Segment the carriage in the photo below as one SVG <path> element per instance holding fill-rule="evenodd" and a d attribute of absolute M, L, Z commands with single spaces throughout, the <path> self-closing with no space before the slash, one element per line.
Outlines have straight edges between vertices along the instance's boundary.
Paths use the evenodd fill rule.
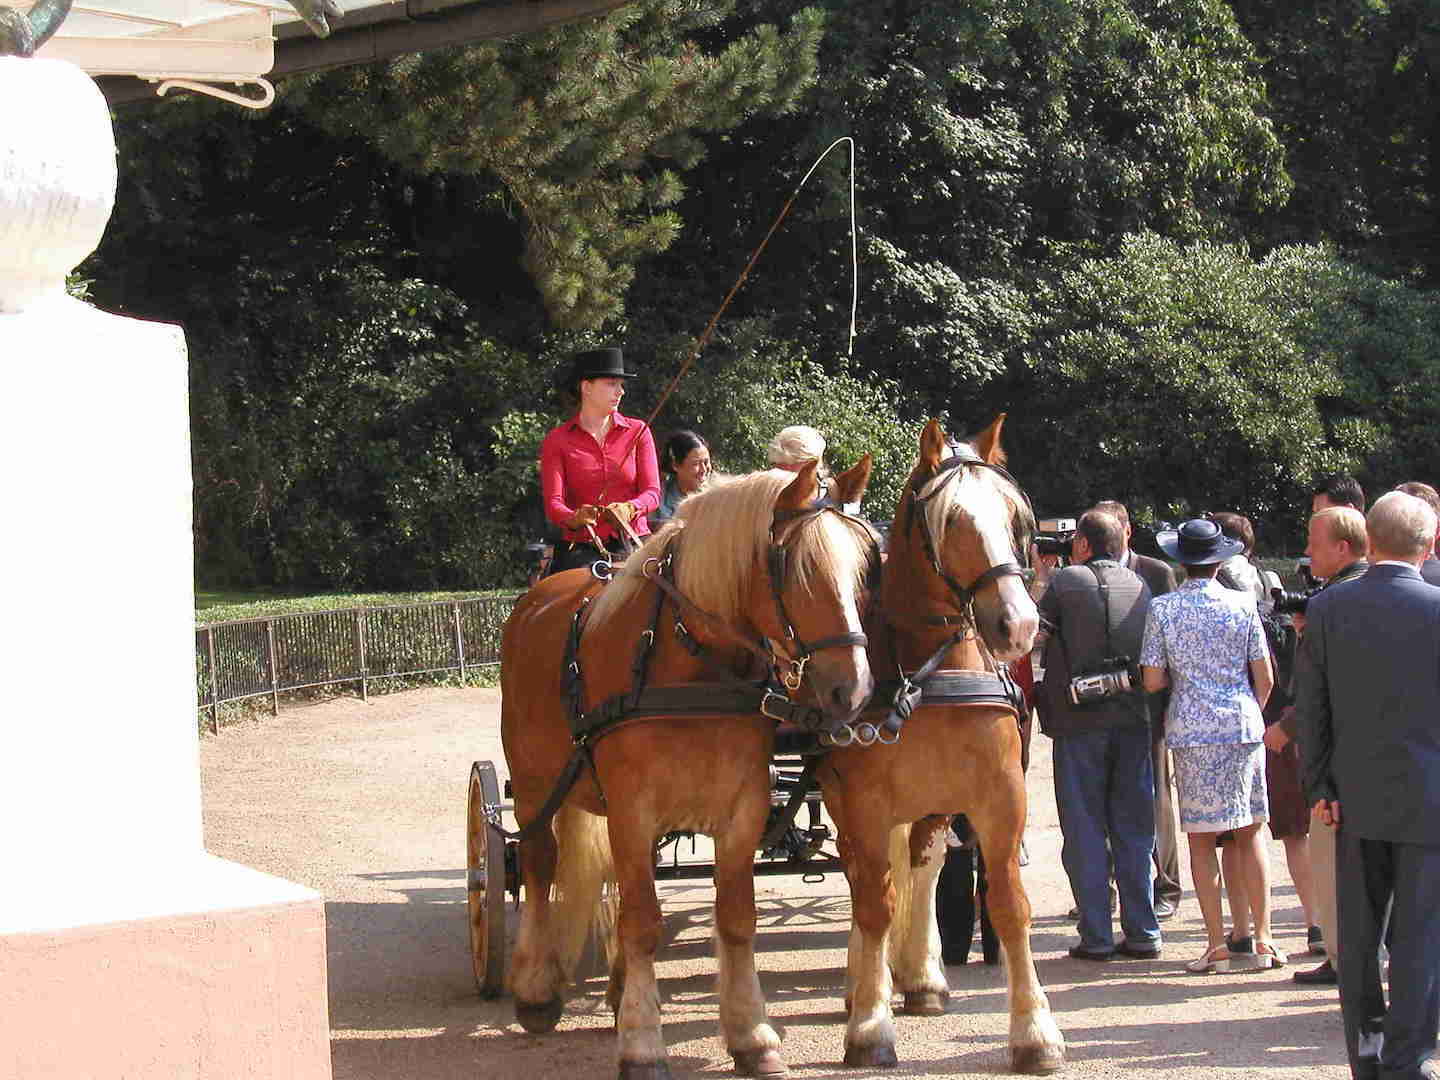
<path fill-rule="evenodd" d="M 481 991 L 512 990 L 518 1023 L 533 1034 L 555 1028 L 596 910 L 614 920 L 607 1000 L 616 1013 L 620 1078 L 668 1078 L 653 960 L 661 929 L 657 877 L 713 874 L 721 1029 L 739 1074 L 775 1078 L 788 1076 L 754 968 L 755 874 L 846 872 L 852 903 L 844 1062 L 861 1068 L 896 1064 L 891 992 L 898 985 L 910 1013 L 941 1013 L 949 993 L 935 929 L 934 892 L 949 814 L 966 813 L 987 856 L 991 918 L 1008 962 L 1011 1067 L 1034 1074 L 1059 1069 L 1065 1048 L 1035 971 L 1018 857 L 1025 812 L 1015 704 L 997 663 L 1029 653 L 1038 621 L 1021 579 L 1033 516 L 1019 488 L 1000 465 L 1000 418 L 968 444 L 953 441 L 931 420 L 891 529 L 883 572 L 874 532 L 815 497 L 813 466 L 790 480 L 759 472 L 690 498 L 681 517 L 631 556 L 629 569 L 603 588 L 574 571 L 546 579 L 517 603 L 502 644 L 502 733 L 513 789 L 505 803 L 490 762 L 472 767 L 467 822 L 471 945 Z M 714 837 L 713 863 L 686 863 L 675 854 L 691 829 Z M 858 501 L 869 473 L 869 459 L 837 477 L 837 503 Z M 504 903 L 524 889 L 513 960 L 506 955 Z M 521 827 L 518 847 L 501 832 L 507 810 Z M 903 673 L 895 683 L 877 685 L 872 670 Z M 881 593 L 904 603 L 872 604 Z"/>

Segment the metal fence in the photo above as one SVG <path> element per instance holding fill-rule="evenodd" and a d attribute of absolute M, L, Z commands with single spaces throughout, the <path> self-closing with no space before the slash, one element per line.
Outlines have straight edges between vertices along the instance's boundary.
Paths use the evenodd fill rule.
<path fill-rule="evenodd" d="M 222 704 L 269 695 L 273 712 L 278 712 L 279 693 L 300 689 L 355 682 L 365 700 L 372 680 L 454 670 L 463 675 L 472 668 L 499 663 L 501 627 L 520 594 L 464 600 L 300 613 L 202 625 L 195 630 L 199 709 L 209 711 L 212 730 L 218 732 L 218 707 Z"/>

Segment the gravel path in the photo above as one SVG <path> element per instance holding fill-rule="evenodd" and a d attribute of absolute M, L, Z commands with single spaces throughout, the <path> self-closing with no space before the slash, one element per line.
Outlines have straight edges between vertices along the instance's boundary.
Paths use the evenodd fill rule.
<path fill-rule="evenodd" d="M 368 705 L 349 698 L 301 707 L 201 739 L 207 846 L 215 854 L 314 887 L 326 897 L 333 1060 L 335 1080 L 389 1080 L 601 1078 L 614 1076 L 614 1037 L 599 978 L 580 984 L 556 1033 L 527 1036 L 514 1023 L 510 1000 L 479 1001 L 470 970 L 464 902 L 464 801 L 470 763 L 488 757 L 501 769 L 498 690 L 432 689 L 376 697 Z M 1074 938 L 1053 801 L 1048 740 L 1036 735 L 1031 772 L 1030 865 L 1024 872 L 1035 913 L 1032 938 L 1041 976 L 1069 1045 L 1068 1077 L 1102 1077 L 1148 1070 L 1165 1077 L 1348 1078 L 1335 992 L 1295 986 L 1286 970 L 1239 976 L 1191 977 L 1180 966 L 1204 944 L 1198 909 L 1189 892 L 1176 918 L 1164 925 L 1166 952 L 1161 961 L 1097 964 L 1071 960 L 1064 953 Z M 843 877 L 833 875 L 814 885 L 789 876 L 758 879 L 758 962 L 770 1010 L 785 1039 L 785 1057 L 796 1079 L 871 1075 L 839 1067 L 843 1036 L 842 985 L 849 906 Z M 718 1035 L 708 885 L 669 882 L 660 887 L 669 938 L 658 965 L 670 1062 L 677 1077 L 733 1075 Z M 899 1067 L 874 1075 L 956 1077 L 1006 1073 L 1005 987 L 999 970 L 975 965 L 949 968 L 953 999 L 944 1018 L 897 1017 Z M 1283 948 L 1303 950 L 1303 923 L 1278 842 L 1272 848 L 1277 935 Z"/>

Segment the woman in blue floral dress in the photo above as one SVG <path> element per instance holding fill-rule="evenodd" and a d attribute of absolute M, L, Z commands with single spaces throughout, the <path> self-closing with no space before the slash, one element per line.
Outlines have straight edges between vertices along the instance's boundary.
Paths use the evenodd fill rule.
<path fill-rule="evenodd" d="M 1155 540 L 1166 553 L 1186 567 L 1187 581 L 1173 592 L 1156 598 L 1150 606 L 1140 660 L 1146 691 L 1174 687 L 1165 719 L 1165 738 L 1173 756 L 1182 830 L 1188 835 L 1193 883 L 1208 935 L 1207 952 L 1185 966 L 1195 973 L 1261 969 L 1285 964 L 1285 956 L 1272 942 L 1268 860 L 1261 828 L 1268 818 L 1265 782 L 1262 709 L 1273 685 L 1269 653 L 1254 596 L 1223 587 L 1214 578 L 1221 563 L 1244 548 L 1242 542 L 1225 536 L 1212 520 L 1190 520 L 1178 530 L 1159 533 Z M 1255 927 L 1254 955 L 1232 958 L 1223 936 L 1216 835 L 1232 830 L 1245 891 L 1250 896 Z"/>

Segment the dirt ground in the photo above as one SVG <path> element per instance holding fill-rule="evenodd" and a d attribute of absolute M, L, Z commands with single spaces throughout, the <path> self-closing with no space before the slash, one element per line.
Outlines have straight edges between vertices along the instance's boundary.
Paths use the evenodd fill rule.
<path fill-rule="evenodd" d="M 615 1076 L 613 1027 L 598 977 L 579 984 L 555 1033 L 530 1037 L 515 1024 L 510 1000 L 481 1001 L 471 974 L 465 914 L 465 797 L 471 761 L 492 758 L 503 775 L 496 690 L 430 689 L 373 698 L 369 704 L 347 698 L 296 708 L 201 739 L 207 846 L 214 854 L 311 886 L 326 898 L 333 1063 L 335 1080 L 442 1080 L 446 1078 L 594 1078 Z M 1071 960 L 1065 950 L 1077 940 L 1065 913 L 1072 903 L 1061 865 L 1047 740 L 1037 735 L 1030 775 L 1029 865 L 1024 872 L 1035 914 L 1032 938 L 1041 976 L 1070 1050 L 1066 1077 L 1104 1077 L 1146 1070 L 1165 1077 L 1347 1078 L 1337 1001 L 1333 988 L 1304 989 L 1291 982 L 1291 970 L 1314 962 L 1301 954 L 1284 971 L 1195 977 L 1181 968 L 1204 944 L 1203 926 L 1189 889 L 1178 916 L 1162 925 L 1166 947 L 1160 961 L 1095 963 Z M 759 878 L 758 964 L 772 1019 L 784 1036 L 784 1056 L 796 1078 L 871 1076 L 841 1067 L 843 970 L 850 907 L 843 877 L 833 874 L 816 884 L 791 876 Z M 660 886 L 669 939 L 658 964 L 669 1059 L 677 1077 L 734 1075 L 718 1035 L 708 883 L 668 883 Z M 1005 989 L 1000 969 L 974 964 L 949 968 L 952 999 L 943 1018 L 897 1017 L 899 1066 L 874 1075 L 960 1077 L 1007 1072 Z M 1303 952 L 1303 921 L 1278 842 L 1271 845 L 1277 935 L 1282 948 Z"/>

